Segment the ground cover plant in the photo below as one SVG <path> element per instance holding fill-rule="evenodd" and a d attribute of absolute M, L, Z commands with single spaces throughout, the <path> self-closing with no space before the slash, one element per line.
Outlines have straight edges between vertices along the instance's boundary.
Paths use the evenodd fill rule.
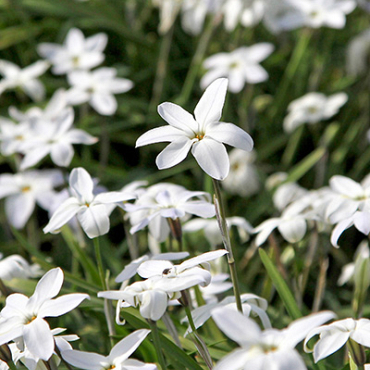
<path fill-rule="evenodd" d="M 0 369 L 54 370 L 75 368 L 88 370 L 113 369 L 318 370 L 370 368 L 370 305 L 366 294 L 370 284 L 370 176 L 369 63 L 370 59 L 369 2 L 365 0 L 16 0 L 0 2 Z"/>

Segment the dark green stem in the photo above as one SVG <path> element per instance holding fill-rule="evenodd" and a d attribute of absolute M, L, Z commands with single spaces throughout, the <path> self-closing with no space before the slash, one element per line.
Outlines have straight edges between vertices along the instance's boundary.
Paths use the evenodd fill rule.
<path fill-rule="evenodd" d="M 151 328 L 152 337 L 153 339 L 153 343 L 157 353 L 158 361 L 162 369 L 162 370 L 166 370 L 167 369 L 163 354 L 162 352 L 160 339 L 158 329 L 155 321 L 149 319 L 147 320 Z"/>
<path fill-rule="evenodd" d="M 235 299 L 238 311 L 243 312 L 241 303 L 239 285 L 237 277 L 236 267 L 228 229 L 227 224 L 223 203 L 219 180 L 214 179 L 212 178 L 214 189 L 214 201 L 216 210 L 216 214 L 218 222 L 221 232 L 224 246 L 228 253 L 227 255 L 229 268 L 234 292 Z"/>

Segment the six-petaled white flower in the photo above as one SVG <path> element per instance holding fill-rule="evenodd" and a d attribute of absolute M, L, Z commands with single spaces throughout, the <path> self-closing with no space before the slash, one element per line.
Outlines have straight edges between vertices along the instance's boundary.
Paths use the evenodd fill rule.
<path fill-rule="evenodd" d="M 166 102 L 158 106 L 158 112 L 170 125 L 152 129 L 140 136 L 136 143 L 136 147 L 161 142 L 171 142 L 157 157 L 156 162 L 158 169 L 164 169 L 172 167 L 184 160 L 190 150 L 200 166 L 207 174 L 216 179 L 223 180 L 228 174 L 230 165 L 228 155 L 224 143 L 248 151 L 253 149 L 253 141 L 249 134 L 234 124 L 220 122 L 221 115 L 229 80 L 221 78 L 213 82 L 205 91 L 194 111 L 194 117 L 178 105 Z"/>

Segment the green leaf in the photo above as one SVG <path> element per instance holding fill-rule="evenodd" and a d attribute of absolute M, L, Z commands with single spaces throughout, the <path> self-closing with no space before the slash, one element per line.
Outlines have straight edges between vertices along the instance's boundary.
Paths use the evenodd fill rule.
<path fill-rule="evenodd" d="M 288 312 L 292 319 L 297 319 L 303 316 L 295 301 L 294 297 L 283 278 L 277 269 L 274 264 L 263 249 L 259 249 L 259 253 L 262 263 L 263 263 L 270 278 L 285 306 Z"/>

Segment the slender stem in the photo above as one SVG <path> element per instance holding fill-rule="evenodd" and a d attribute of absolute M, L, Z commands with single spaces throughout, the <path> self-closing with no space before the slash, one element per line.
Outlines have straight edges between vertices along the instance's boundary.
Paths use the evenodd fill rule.
<path fill-rule="evenodd" d="M 160 339 L 157 326 L 155 321 L 149 319 L 147 320 L 151 328 L 152 335 L 154 346 L 156 350 L 158 361 L 162 369 L 162 370 L 166 370 L 167 369 L 163 354 L 162 352 Z"/>
<path fill-rule="evenodd" d="M 216 209 L 216 214 L 219 225 L 221 232 L 223 241 L 225 248 L 228 252 L 227 256 L 230 273 L 233 286 L 234 294 L 237 307 L 238 311 L 243 312 L 241 303 L 239 285 L 237 277 L 236 267 L 232 248 L 225 214 L 220 186 L 220 182 L 217 180 L 212 178 L 215 193 L 214 196 L 214 201 Z"/>
<path fill-rule="evenodd" d="M 150 103 L 149 107 L 150 111 L 154 111 L 159 103 L 162 94 L 167 67 L 170 49 L 172 41 L 174 27 L 173 24 L 163 37 L 160 49 L 155 79 L 153 87 L 153 94 Z"/>
<path fill-rule="evenodd" d="M 208 24 L 201 36 L 196 50 L 193 58 L 188 72 L 180 95 L 176 102 L 176 103 L 180 105 L 184 105 L 188 100 L 192 90 L 200 68 L 203 59 L 212 36 L 214 30 L 220 22 L 222 18 L 219 14 L 215 14 Z"/>
<path fill-rule="evenodd" d="M 103 288 L 104 291 L 108 290 L 108 286 L 106 281 L 105 278 L 101 254 L 99 238 L 97 237 L 93 239 L 95 250 L 95 254 L 97 262 L 99 275 L 100 276 L 101 284 Z M 104 299 L 104 311 L 107 323 L 108 330 L 110 339 L 112 345 L 114 345 L 114 339 L 113 341 L 114 332 L 114 328 L 112 311 L 110 307 L 111 303 L 106 299 Z"/>

